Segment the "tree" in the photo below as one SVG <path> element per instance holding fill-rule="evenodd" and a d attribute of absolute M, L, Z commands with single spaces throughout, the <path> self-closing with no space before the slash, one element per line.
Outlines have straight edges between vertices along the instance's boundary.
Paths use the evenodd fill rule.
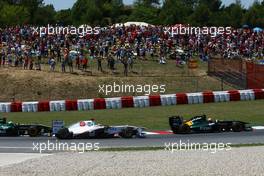
<path fill-rule="evenodd" d="M 260 27 L 264 27 L 264 5 L 263 1 L 261 5 L 258 1 L 255 1 L 253 4 L 248 10 L 244 16 L 243 21 L 246 24 L 248 24 L 253 27 L 256 26 Z"/>
<path fill-rule="evenodd" d="M 195 8 L 194 12 L 190 15 L 189 20 L 191 25 L 196 26 L 205 26 L 210 25 L 209 21 L 211 16 L 211 12 L 212 13 L 208 7 L 208 6 L 202 3 L 200 4 Z"/>
<path fill-rule="evenodd" d="M 37 9 L 42 6 L 43 6 L 43 0 L 1 0 L 3 1 L 9 4 L 9 5 L 13 5 L 22 6 L 28 9 L 28 11 L 30 15 L 30 22 L 33 23 L 35 14 Z"/>
<path fill-rule="evenodd" d="M 52 24 L 56 23 L 56 19 L 55 18 L 56 12 L 53 6 L 54 5 L 47 5 L 42 7 L 36 8 L 38 9 L 34 12 L 35 14 L 32 19 L 33 24 L 42 25 Z"/>
<path fill-rule="evenodd" d="M 159 1 L 157 0 L 138 0 L 134 2 L 133 10 L 129 18 L 129 20 L 134 21 L 140 21 L 149 23 L 154 24 L 158 24 L 160 23 L 159 18 L 160 8 L 158 7 L 159 5 Z"/>
<path fill-rule="evenodd" d="M 72 25 L 72 20 L 71 16 L 72 18 L 71 13 L 71 9 L 67 9 L 65 10 L 61 10 L 56 13 L 56 17 L 54 18 L 56 18 L 56 22 L 60 24 L 67 25 Z"/>
<path fill-rule="evenodd" d="M 28 23 L 30 16 L 28 9 L 22 6 L 12 5 L 5 5 L 1 10 L 0 19 L 2 19 L 3 24 L 10 26 L 18 25 L 22 25 L 23 24 Z"/>
<path fill-rule="evenodd" d="M 236 3 L 234 3 L 224 9 L 224 12 L 226 12 L 226 24 L 233 27 L 238 28 L 242 26 L 242 21 L 244 13 L 243 11 L 244 11 L 243 9 L 240 1 L 236 1 Z"/>
<path fill-rule="evenodd" d="M 185 0 L 187 1 L 181 0 L 165 0 L 162 8 L 160 14 L 161 22 L 162 20 L 163 24 L 171 24 L 184 23 L 188 23 L 188 19 L 189 15 L 193 13 L 194 6 L 196 2 L 196 0 Z"/>
<path fill-rule="evenodd" d="M 206 5 L 211 12 L 215 12 L 219 11 L 222 5 L 222 1 L 220 0 L 199 0 L 199 4 L 201 4 Z"/>

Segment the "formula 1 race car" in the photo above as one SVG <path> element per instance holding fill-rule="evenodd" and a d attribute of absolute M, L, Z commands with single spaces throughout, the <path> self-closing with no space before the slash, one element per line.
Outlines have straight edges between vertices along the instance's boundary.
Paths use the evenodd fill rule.
<path fill-rule="evenodd" d="M 169 118 L 169 122 L 171 129 L 172 130 L 174 134 L 187 134 L 191 133 L 216 132 L 226 132 L 231 131 L 236 132 L 247 131 L 251 131 L 252 129 L 248 124 L 248 123 L 240 121 L 224 121 L 212 120 L 207 118 L 205 114 L 201 116 L 196 116 L 188 120 L 184 121 L 182 117 L 178 116 L 174 116 Z"/>
<path fill-rule="evenodd" d="M 45 134 L 51 134 L 52 131 L 51 128 L 43 125 L 35 124 L 28 124 L 30 125 L 24 124 L 16 124 L 12 122 L 7 122 L 6 118 L 0 118 L 0 136 L 6 136 L 6 137 L 10 136 L 14 136 L 29 135 L 30 137 L 34 137 L 41 136 Z"/>
<path fill-rule="evenodd" d="M 89 121 L 84 121 L 78 122 L 72 125 L 67 128 L 63 128 L 59 130 L 55 136 L 59 139 L 79 139 L 100 138 L 111 138 L 118 137 L 127 138 L 131 138 L 135 136 L 138 137 L 145 137 L 144 128 L 140 127 L 130 126 L 126 125 L 120 126 L 106 126 L 98 124 L 97 124 L 92 120 L 87 120 Z"/>

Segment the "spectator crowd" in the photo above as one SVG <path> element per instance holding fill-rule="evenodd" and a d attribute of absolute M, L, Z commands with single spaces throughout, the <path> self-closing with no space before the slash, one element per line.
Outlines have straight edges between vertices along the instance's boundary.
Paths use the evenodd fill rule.
<path fill-rule="evenodd" d="M 264 32 L 254 32 L 249 29 L 236 29 L 230 34 L 226 34 L 218 35 L 214 37 L 209 35 L 176 35 L 172 36 L 166 32 L 162 26 L 149 26 L 147 27 L 130 25 L 132 26 L 109 27 L 101 28 L 99 34 L 90 34 L 83 37 L 76 35 L 66 34 L 40 35 L 34 32 L 32 26 L 19 26 L 0 28 L 0 67 L 18 67 L 23 69 L 36 70 L 42 70 L 43 64 L 48 64 L 50 71 L 54 72 L 58 66 L 62 72 L 73 72 L 76 70 L 87 71 L 90 60 L 96 60 L 98 71 L 102 72 L 107 68 L 103 68 L 102 62 L 106 62 L 108 69 L 114 71 L 116 68 L 116 64 L 122 64 L 124 69 L 123 72 L 126 77 L 130 69 L 132 70 L 136 59 L 145 60 L 153 60 L 160 64 L 166 64 L 167 59 L 183 60 L 187 60 L 197 54 L 201 60 L 206 61 L 213 55 L 217 55 L 226 58 L 240 57 L 241 58 L 263 58 L 264 52 Z"/>

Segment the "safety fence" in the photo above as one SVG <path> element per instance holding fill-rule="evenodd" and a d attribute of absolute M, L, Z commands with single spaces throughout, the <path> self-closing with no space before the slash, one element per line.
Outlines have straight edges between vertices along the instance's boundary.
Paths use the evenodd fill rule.
<path fill-rule="evenodd" d="M 247 87 L 247 85 L 245 61 L 244 61 L 240 59 L 231 59 L 217 58 L 213 58 L 208 61 L 208 74 L 212 76 L 215 76 L 222 79 L 222 80 L 235 86 L 236 88 L 243 89 Z"/>
<path fill-rule="evenodd" d="M 247 88 L 263 88 L 264 86 L 264 65 L 256 64 L 252 62 L 248 62 L 246 63 L 247 73 Z"/>
<path fill-rule="evenodd" d="M 220 78 L 224 81 L 233 85 L 240 89 L 254 89 L 263 88 L 264 86 L 264 65 L 260 65 L 260 64 L 248 61 L 241 59 L 231 59 L 217 58 L 213 58 L 209 60 L 208 65 L 208 74 Z"/>
<path fill-rule="evenodd" d="M 133 96 L 120 97 L 112 98 L 99 98 L 91 99 L 71 100 L 49 101 L 20 102 L 12 102 L 0 103 L 0 112 L 43 112 L 47 111 L 51 112 L 70 111 L 86 111 L 91 110 L 110 109 L 133 108 L 131 107 L 140 108 L 155 106 L 165 106 L 183 104 L 191 104 L 214 103 L 221 102 L 253 100 L 264 99 L 264 89 L 250 89 L 248 90 L 241 90 L 219 91 L 210 91 L 194 93 L 181 93 L 165 95 Z"/>

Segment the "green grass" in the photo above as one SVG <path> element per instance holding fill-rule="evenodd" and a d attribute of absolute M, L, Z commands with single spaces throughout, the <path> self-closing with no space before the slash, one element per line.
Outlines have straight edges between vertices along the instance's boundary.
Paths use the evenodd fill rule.
<path fill-rule="evenodd" d="M 169 129 L 168 120 L 169 116 L 177 115 L 181 115 L 185 117 L 185 118 L 189 118 L 195 115 L 200 115 L 205 114 L 212 118 L 222 120 L 240 120 L 252 123 L 254 125 L 264 125 L 264 100 L 260 100 L 258 101 L 245 101 L 225 103 L 195 104 L 197 105 L 181 105 L 161 107 L 139 108 L 130 108 L 115 110 L 100 110 L 86 111 L 78 112 L 80 111 L 64 112 L 50 112 L 28 113 L 10 113 L 5 115 L 8 119 L 18 123 L 40 123 L 48 125 L 51 125 L 51 121 L 55 119 L 60 119 L 65 121 L 67 125 L 81 120 L 85 120 L 95 118 L 98 123 L 110 125 L 117 125 L 126 124 L 146 127 L 146 128 L 154 130 Z"/>

